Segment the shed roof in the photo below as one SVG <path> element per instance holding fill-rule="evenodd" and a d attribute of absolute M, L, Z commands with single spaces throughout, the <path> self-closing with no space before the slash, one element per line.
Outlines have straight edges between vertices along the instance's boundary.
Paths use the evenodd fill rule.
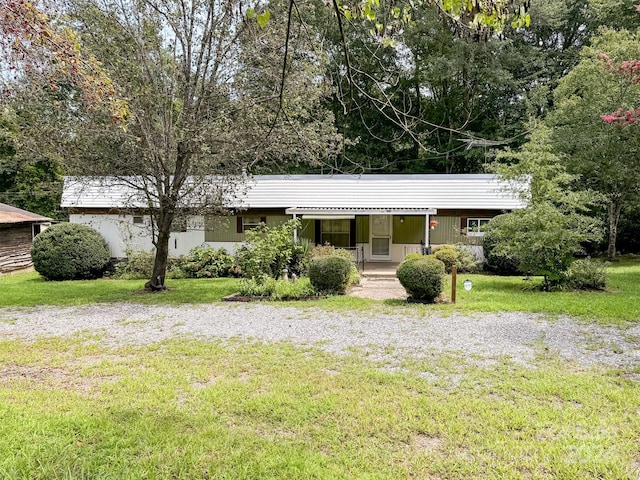
<path fill-rule="evenodd" d="M 507 183 L 498 180 L 496 176 L 484 174 L 466 175 L 376 175 L 370 174 L 357 176 L 349 175 L 272 175 L 249 177 L 243 186 L 239 186 L 225 202 L 226 208 L 264 208 L 345 209 L 492 209 L 507 210 L 521 208 L 525 205 L 522 200 Z M 143 208 L 147 205 L 142 196 L 126 182 L 113 178 L 66 177 L 61 206 L 66 207 L 99 208 Z M 522 183 L 517 188 L 526 188 Z"/>
<path fill-rule="evenodd" d="M 52 219 L 6 204 L 0 203 L 0 224 L 9 224 L 43 222 L 53 221 Z"/>

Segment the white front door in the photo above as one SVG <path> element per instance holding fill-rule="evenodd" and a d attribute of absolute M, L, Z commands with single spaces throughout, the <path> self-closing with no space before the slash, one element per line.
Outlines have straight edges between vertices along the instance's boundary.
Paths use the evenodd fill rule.
<path fill-rule="evenodd" d="M 371 249 L 370 256 L 370 260 L 377 261 L 391 260 L 392 215 L 371 215 L 370 219 L 371 232 L 370 245 Z"/>

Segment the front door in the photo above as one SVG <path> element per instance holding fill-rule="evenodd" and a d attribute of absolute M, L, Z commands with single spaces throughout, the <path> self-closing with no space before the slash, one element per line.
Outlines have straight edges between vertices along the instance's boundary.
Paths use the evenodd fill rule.
<path fill-rule="evenodd" d="M 391 249 L 392 215 L 371 215 L 371 237 L 370 241 L 371 251 L 370 259 L 373 261 L 382 261 L 391 259 Z"/>

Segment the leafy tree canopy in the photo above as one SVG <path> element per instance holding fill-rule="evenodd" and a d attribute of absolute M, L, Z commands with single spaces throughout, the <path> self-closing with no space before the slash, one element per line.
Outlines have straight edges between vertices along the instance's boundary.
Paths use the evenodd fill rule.
<path fill-rule="evenodd" d="M 583 186 L 598 192 L 606 198 L 606 203 L 609 234 L 608 257 L 613 258 L 616 251 L 616 237 L 617 227 L 622 210 L 636 199 L 640 191 L 640 158 L 638 154 L 640 138 L 634 130 L 607 124 L 601 120 L 601 115 L 615 106 L 633 109 L 640 104 L 640 86 L 632 84 L 625 78 L 613 72 L 607 67 L 605 59 L 625 59 L 634 58 L 640 49 L 640 38 L 637 33 L 621 30 L 603 29 L 599 36 L 592 38 L 591 46 L 583 48 L 580 62 L 560 82 L 554 93 L 555 107 L 547 119 L 551 130 L 551 141 L 556 152 L 563 154 L 569 172 L 580 176 L 580 181 Z"/>

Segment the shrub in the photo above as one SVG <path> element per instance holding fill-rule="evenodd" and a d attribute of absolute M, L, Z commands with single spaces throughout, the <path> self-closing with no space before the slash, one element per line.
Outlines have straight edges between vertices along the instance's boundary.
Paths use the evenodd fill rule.
<path fill-rule="evenodd" d="M 116 264 L 115 269 L 114 276 L 118 278 L 141 279 L 150 278 L 152 274 L 155 254 L 151 252 L 139 251 L 127 251 L 127 259 Z"/>
<path fill-rule="evenodd" d="M 577 290 L 604 290 L 606 287 L 606 265 L 602 262 L 596 261 L 588 258 L 574 261 L 567 270 L 563 285 L 565 288 Z"/>
<path fill-rule="evenodd" d="M 500 251 L 499 246 L 502 240 L 502 235 L 494 232 L 488 229 L 483 238 L 483 252 L 485 259 L 485 269 L 490 272 L 500 275 L 520 275 L 523 273 L 520 268 L 520 260 L 512 253 Z M 492 218 L 490 224 L 495 228 L 499 228 L 499 224 L 503 222 L 502 215 Z"/>
<path fill-rule="evenodd" d="M 412 299 L 432 303 L 442 292 L 444 285 L 444 280 L 445 268 L 444 263 L 434 258 L 425 258 L 421 259 L 412 259 L 402 262 L 397 269 L 396 275 L 400 282 Z"/>
<path fill-rule="evenodd" d="M 289 274 L 293 276 L 306 276 L 308 273 L 311 256 L 312 244 L 308 239 L 300 239 L 294 246 L 291 259 L 289 263 Z"/>
<path fill-rule="evenodd" d="M 326 245 L 313 247 L 310 252 L 311 258 L 330 257 L 340 257 L 348 260 L 355 263 L 354 254 L 349 250 L 342 248 L 338 248 L 328 244 Z"/>
<path fill-rule="evenodd" d="M 446 271 L 450 273 L 453 265 L 456 265 L 458 273 L 471 273 L 480 270 L 481 263 L 465 245 L 461 244 L 451 245 L 445 244 L 433 246 L 431 255 L 410 254 L 405 257 L 405 261 L 412 258 L 435 258 L 441 261 L 445 264 Z"/>
<path fill-rule="evenodd" d="M 458 255 L 457 251 L 453 248 L 443 248 L 439 249 L 433 254 L 437 260 L 440 260 L 445 266 L 446 272 L 450 273 L 453 265 L 456 265 L 457 261 Z"/>
<path fill-rule="evenodd" d="M 456 264 L 458 273 L 471 273 L 475 272 L 479 270 L 481 266 L 481 262 L 475 256 L 471 251 L 462 244 L 458 244 L 454 247 L 457 254 Z"/>
<path fill-rule="evenodd" d="M 210 247 L 196 247 L 190 251 L 189 255 L 180 262 L 180 268 L 184 273 L 186 278 L 216 278 L 231 275 L 235 264 L 235 258 L 229 254 L 224 248 L 217 249 Z"/>
<path fill-rule="evenodd" d="M 439 245 L 432 245 L 431 250 L 432 254 L 436 254 L 438 252 L 442 250 L 454 250 L 457 248 L 453 245 L 449 244 L 441 244 Z"/>
<path fill-rule="evenodd" d="M 342 257 L 330 256 L 332 257 L 321 257 L 312 259 L 309 270 L 309 277 L 312 285 L 318 292 L 344 294 L 349 283 L 351 272 L 352 262 Z"/>
<path fill-rule="evenodd" d="M 348 281 L 348 285 L 356 285 L 360 283 L 360 274 L 355 263 L 351 263 L 350 268 Z"/>
<path fill-rule="evenodd" d="M 301 226 L 299 220 L 290 220 L 283 224 L 272 228 L 262 224 L 246 232 L 246 245 L 239 249 L 237 253 L 237 261 L 242 271 L 247 277 L 256 278 L 266 275 L 275 278 L 280 278 L 285 267 L 291 275 L 300 275 L 305 273 L 307 257 L 309 250 L 309 245 L 304 242 L 295 243 L 293 239 L 293 231 Z"/>
<path fill-rule="evenodd" d="M 410 253 L 405 256 L 404 260 L 416 259 L 425 258 L 425 255 L 418 253 Z"/>
<path fill-rule="evenodd" d="M 281 279 L 277 280 L 267 276 L 257 278 L 243 279 L 240 284 L 239 294 L 247 296 L 268 297 L 274 300 L 292 300 L 308 298 L 315 295 L 315 291 L 308 278 L 303 278 L 292 280 L 287 280 Z"/>
<path fill-rule="evenodd" d="M 115 266 L 114 277 L 124 279 L 146 279 L 150 278 L 153 272 L 153 268 L 155 259 L 155 254 L 153 251 L 149 252 L 145 251 L 127 251 L 127 259 L 116 264 Z M 181 267 L 183 261 L 183 257 L 167 257 L 167 267 L 166 276 L 169 278 L 185 278 L 186 276 Z"/>
<path fill-rule="evenodd" d="M 339 257 L 349 261 L 351 265 L 349 275 L 348 285 L 358 284 L 360 281 L 360 275 L 356 264 L 356 260 L 352 251 L 342 248 L 338 248 L 328 244 L 321 246 L 316 246 L 311 249 L 310 255 L 311 259 L 325 257 Z"/>
<path fill-rule="evenodd" d="M 527 273 L 544 277 L 542 288 L 548 290 L 562 283 L 567 271 L 575 256 L 583 251 L 582 243 L 590 241 L 596 241 L 602 236 L 597 223 L 577 209 L 556 206 L 548 200 L 541 200 L 523 209 L 495 217 L 486 225 L 485 243 L 489 235 L 489 242 L 494 248 L 493 253 L 518 259 L 520 269 Z"/>
<path fill-rule="evenodd" d="M 35 270 L 44 277 L 51 280 L 64 280 L 96 278 L 102 275 L 108 265 L 110 258 L 110 253 L 106 242 L 98 232 L 87 226 L 67 223 L 52 225 L 52 226 L 36 236 L 33 242 L 31 253 Z"/>

